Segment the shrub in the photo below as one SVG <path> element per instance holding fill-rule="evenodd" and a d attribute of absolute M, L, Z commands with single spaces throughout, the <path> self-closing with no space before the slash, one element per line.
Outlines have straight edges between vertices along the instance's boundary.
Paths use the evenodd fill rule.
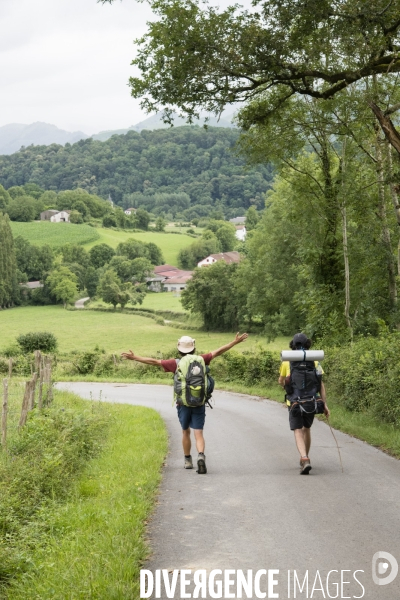
<path fill-rule="evenodd" d="M 0 541 L 0 597 L 4 591 L 6 582 L 29 568 L 31 560 L 31 550 L 41 539 L 45 532 L 40 514 L 45 512 L 49 502 L 56 500 L 65 500 L 77 475 L 81 472 L 87 460 L 100 452 L 110 418 L 101 406 L 80 409 L 63 395 L 59 395 L 63 400 L 67 400 L 67 407 L 52 406 L 44 410 L 40 414 L 33 411 L 30 415 L 27 424 L 11 442 L 8 447 L 10 460 L 0 462 L 0 530 L 2 534 Z"/>
<path fill-rule="evenodd" d="M 21 350 L 19 345 L 15 343 L 16 344 L 10 344 L 12 345 L 6 347 L 1 353 L 4 357 L 9 358 L 13 357 L 19 354 Z"/>
<path fill-rule="evenodd" d="M 73 361 L 72 361 L 75 367 L 80 374 L 86 374 L 93 373 L 95 365 L 98 359 L 98 353 L 89 351 L 76 355 Z"/>
<path fill-rule="evenodd" d="M 398 363 L 398 358 L 400 351 L 400 333 L 387 334 L 378 338 L 372 337 L 362 338 L 351 345 L 327 350 L 324 365 L 329 387 L 329 394 L 334 394 L 337 400 L 349 410 L 359 412 L 367 411 L 387 422 L 400 425 L 400 409 L 399 392 L 400 370 Z"/>
<path fill-rule="evenodd" d="M 96 362 L 93 371 L 96 376 L 105 376 L 109 375 L 113 373 L 115 369 L 114 357 L 111 355 L 107 355 L 105 356 L 101 356 Z"/>
<path fill-rule="evenodd" d="M 23 334 L 19 335 L 16 340 L 20 348 L 23 353 L 30 353 L 39 350 L 45 352 L 54 352 L 57 347 L 57 340 L 53 333 L 49 332 L 29 332 L 31 333 Z"/>
<path fill-rule="evenodd" d="M 9 368 L 9 364 L 7 359 L 0 357 L 0 374 L 4 375 L 8 374 Z"/>

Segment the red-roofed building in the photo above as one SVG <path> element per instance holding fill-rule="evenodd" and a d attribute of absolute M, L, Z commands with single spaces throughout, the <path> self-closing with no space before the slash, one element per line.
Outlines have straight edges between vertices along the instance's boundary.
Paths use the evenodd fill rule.
<path fill-rule="evenodd" d="M 232 252 L 219 253 L 210 255 L 198 263 L 197 267 L 209 266 L 219 261 L 223 261 L 228 264 L 239 263 L 241 259 L 240 253 L 236 251 L 230 251 Z"/>
<path fill-rule="evenodd" d="M 186 284 L 192 277 L 193 272 L 181 270 L 176 267 L 169 265 L 161 265 L 154 268 L 154 276 L 146 279 L 146 283 L 149 290 L 154 292 L 171 291 L 179 292 L 186 288 Z"/>

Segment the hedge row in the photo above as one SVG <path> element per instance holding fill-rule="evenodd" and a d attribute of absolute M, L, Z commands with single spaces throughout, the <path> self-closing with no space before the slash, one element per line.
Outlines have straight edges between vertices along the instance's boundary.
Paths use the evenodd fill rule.
<path fill-rule="evenodd" d="M 387 333 L 379 338 L 364 338 L 347 347 L 331 349 L 326 352 L 327 357 L 324 363 L 330 395 L 351 411 L 368 411 L 383 421 L 400 426 L 400 364 L 399 360 L 400 350 L 400 333 Z"/>

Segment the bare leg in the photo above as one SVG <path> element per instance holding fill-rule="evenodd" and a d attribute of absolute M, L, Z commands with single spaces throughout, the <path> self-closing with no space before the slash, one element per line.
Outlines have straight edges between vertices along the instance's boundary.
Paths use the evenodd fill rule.
<path fill-rule="evenodd" d="M 205 447 L 205 441 L 203 435 L 203 430 L 197 430 L 195 429 L 193 430 L 196 442 L 197 451 L 200 453 L 204 453 Z"/>
<path fill-rule="evenodd" d="M 295 439 L 297 448 L 301 458 L 308 456 L 307 452 L 306 443 L 304 432 L 304 428 L 302 429 L 295 429 L 294 432 Z"/>
<path fill-rule="evenodd" d="M 306 447 L 306 455 L 309 456 L 310 449 L 311 443 L 311 429 L 309 428 L 303 428 L 305 445 Z"/>
<path fill-rule="evenodd" d="M 182 436 L 182 441 L 183 449 L 185 456 L 189 456 L 191 451 L 191 440 L 190 433 L 191 431 L 189 427 L 188 429 L 184 430 L 182 430 L 183 438 Z"/>

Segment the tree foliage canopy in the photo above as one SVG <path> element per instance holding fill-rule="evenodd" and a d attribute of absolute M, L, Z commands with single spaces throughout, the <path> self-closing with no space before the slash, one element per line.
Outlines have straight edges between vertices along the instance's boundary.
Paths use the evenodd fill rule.
<path fill-rule="evenodd" d="M 400 71 L 400 0 L 376 0 L 372 2 L 355 0 L 254 0 L 252 11 L 236 5 L 223 10 L 191 0 L 152 0 L 150 4 L 158 19 L 148 24 L 148 32 L 137 42 L 139 50 L 133 62 L 142 74 L 129 80 L 133 96 L 141 99 L 141 104 L 149 113 L 164 108 L 164 120 L 171 121 L 176 108 L 191 121 L 198 116 L 201 109 L 218 114 L 230 103 L 258 100 L 249 120 L 253 123 L 263 122 L 272 116 L 293 97 L 305 96 L 319 100 L 328 100 L 353 85 L 372 77 L 384 77 Z M 381 111 L 371 90 L 366 100 L 376 115 L 389 141 L 400 153 L 400 135 L 395 130 L 388 116 L 395 109 L 386 106 Z"/>
<path fill-rule="evenodd" d="M 105 142 L 86 140 L 70 145 L 31 146 L 11 155 L 0 156 L 0 183 L 6 188 L 18 187 L 27 195 L 26 184 L 36 183 L 43 188 L 43 200 L 50 208 L 78 210 L 86 220 L 85 212 L 96 218 L 103 216 L 111 206 L 103 201 L 109 197 L 122 208 L 140 208 L 159 214 L 167 214 L 187 220 L 205 216 L 216 207 L 229 217 L 243 214 L 249 206 L 263 207 L 264 194 L 269 187 L 272 176 L 271 166 L 264 165 L 246 169 L 244 160 L 233 151 L 240 132 L 233 129 L 211 128 L 207 131 L 199 127 L 177 127 L 143 132 L 130 131 L 125 135 L 116 135 Z M 9 202 L 10 194 L 0 189 L 0 206 Z M 139 227 L 146 228 L 148 223 L 142 222 Z"/>

